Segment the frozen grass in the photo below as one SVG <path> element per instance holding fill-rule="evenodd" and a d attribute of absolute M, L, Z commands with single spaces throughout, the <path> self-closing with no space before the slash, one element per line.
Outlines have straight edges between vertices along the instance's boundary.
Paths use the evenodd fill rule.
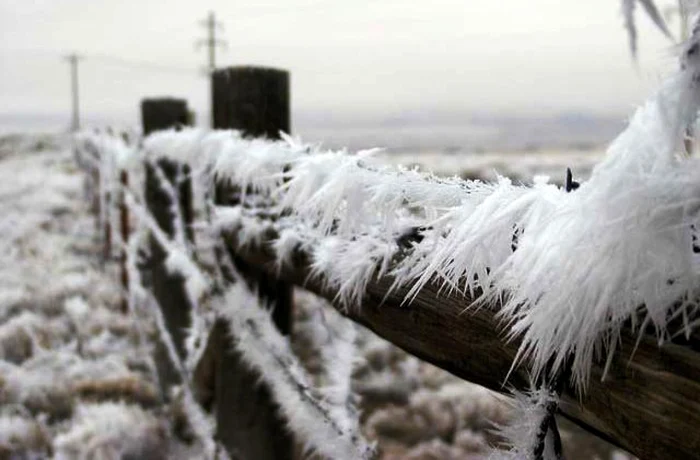
<path fill-rule="evenodd" d="M 119 310 L 120 290 L 112 261 L 100 262 L 101 247 L 95 233 L 95 224 L 83 196 L 83 177 L 76 168 L 68 139 L 26 136 L 2 140 L 3 153 L 0 162 L 0 211 L 3 216 L 0 246 L 0 456 L 11 458 L 84 458 L 119 459 L 132 454 L 139 458 L 190 458 L 200 456 L 196 449 L 187 447 L 173 435 L 168 407 L 164 406 L 151 356 L 154 332 L 150 319 L 124 316 Z"/>

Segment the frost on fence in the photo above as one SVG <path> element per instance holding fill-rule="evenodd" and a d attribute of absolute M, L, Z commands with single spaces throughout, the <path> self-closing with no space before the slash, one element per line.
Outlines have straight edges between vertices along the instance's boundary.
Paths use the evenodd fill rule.
<path fill-rule="evenodd" d="M 499 313 L 511 336 L 523 338 L 518 359 L 532 361 L 535 376 L 552 360 L 551 373 L 556 373 L 569 358 L 573 359 L 572 378 L 583 390 L 592 360 L 605 349 L 613 350 L 624 322 L 632 320 L 633 324 L 656 327 L 660 341 L 668 337 L 667 325 L 674 317 L 690 318 L 697 310 L 698 261 L 692 246 L 700 208 L 700 165 L 697 159 L 676 156 L 686 124 L 693 118 L 699 104 L 694 65 L 672 77 L 633 117 L 628 128 L 611 144 L 606 158 L 595 169 L 591 179 L 571 194 L 539 178 L 532 187 L 518 186 L 503 178 L 494 184 L 438 178 L 412 170 L 390 168 L 374 160 L 371 152 L 330 152 L 287 138 L 285 142 L 250 141 L 222 132 L 187 131 L 156 134 L 145 140 L 146 152 L 173 155 L 182 160 L 209 165 L 219 181 L 230 181 L 245 190 L 274 198 L 276 218 L 267 220 L 270 211 L 249 200 L 235 210 L 220 209 L 218 225 L 239 231 L 244 243 L 261 231 L 273 228 L 281 238 L 274 243 L 280 261 L 287 260 L 297 248 L 310 253 L 313 271 L 334 289 L 348 308 L 358 307 L 367 283 L 376 276 L 393 275 L 396 286 L 410 286 L 412 296 L 429 282 L 437 282 L 450 290 L 470 294 L 478 290 L 483 292 L 477 306 L 501 305 Z M 691 326 L 686 320 L 682 327 L 688 333 Z"/>
<path fill-rule="evenodd" d="M 219 309 L 228 322 L 235 347 L 250 366 L 259 371 L 263 379 L 269 386 L 274 399 L 279 404 L 291 430 L 305 441 L 305 451 L 317 452 L 328 458 L 349 459 L 369 459 L 374 457 L 374 448 L 365 441 L 359 432 L 359 413 L 348 399 L 350 374 L 344 375 L 346 382 L 334 382 L 324 396 L 315 392 L 308 376 L 291 350 L 288 340 L 277 330 L 271 319 L 271 312 L 261 307 L 258 298 L 240 281 L 235 284 L 221 299 Z M 342 365 L 352 356 L 343 356 L 339 362 L 341 374 L 347 369 Z"/>
<path fill-rule="evenodd" d="M 531 363 L 534 379 L 557 375 L 570 367 L 572 381 L 584 391 L 592 362 L 607 352 L 611 358 L 624 324 L 630 323 L 641 332 L 655 328 L 660 342 L 679 332 L 689 335 L 698 314 L 699 248 L 694 244 L 700 224 L 700 161 L 678 155 L 685 129 L 695 118 L 699 104 L 697 34 L 685 50 L 683 70 L 672 76 L 632 118 L 628 127 L 611 145 L 604 160 L 595 169 L 591 178 L 571 194 L 539 177 L 531 187 L 515 185 L 503 177 L 495 183 L 440 178 L 413 170 L 386 166 L 375 159 L 374 152 L 326 151 L 288 137 L 278 142 L 245 139 L 235 132 L 190 130 L 152 134 L 144 142 L 143 157 L 151 161 L 163 156 L 189 165 L 201 188 L 208 191 L 216 184 L 233 184 L 239 206 L 215 208 L 211 223 L 204 224 L 215 234 L 222 230 L 233 232 L 241 244 L 271 243 L 281 265 L 300 250 L 310 257 L 312 272 L 337 293 L 338 301 L 347 308 L 359 308 L 367 285 L 376 277 L 391 276 L 394 287 L 409 287 L 408 303 L 427 283 L 436 283 L 448 291 L 480 296 L 470 308 L 493 308 L 505 326 L 509 337 L 522 339 L 516 361 Z M 259 367 L 278 356 L 282 346 L 270 338 L 268 353 L 256 358 L 248 351 L 248 361 Z M 174 269 L 190 271 L 187 253 L 171 251 Z M 287 391 L 282 383 L 291 376 L 269 373 L 278 398 Z M 254 343 L 257 339 L 243 322 L 231 326 Z M 313 404 L 305 408 L 308 416 L 324 412 Z M 285 406 L 289 419 L 307 416 Z M 673 320 L 681 329 L 668 329 Z M 308 433 L 310 443 L 321 443 Z"/>

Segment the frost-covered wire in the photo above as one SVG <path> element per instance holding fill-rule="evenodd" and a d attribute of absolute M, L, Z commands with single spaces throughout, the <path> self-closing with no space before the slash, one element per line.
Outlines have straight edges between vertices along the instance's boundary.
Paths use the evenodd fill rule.
<path fill-rule="evenodd" d="M 319 358 L 320 372 L 318 379 L 321 383 L 318 390 L 323 396 L 342 417 L 358 417 L 354 403 L 358 396 L 352 391 L 352 373 L 358 361 L 355 344 L 357 336 L 355 324 L 334 311 L 327 301 L 310 293 L 296 293 L 302 295 L 301 299 L 312 318 L 299 325 L 305 330 L 301 331 L 295 328 L 295 334 L 304 336 L 309 340 L 306 352 L 317 354 Z"/>
<path fill-rule="evenodd" d="M 221 299 L 221 303 L 217 310 L 228 322 L 234 345 L 246 362 L 259 371 L 262 379 L 269 385 L 273 397 L 280 407 L 293 432 L 299 435 L 306 445 L 307 450 L 317 452 L 329 458 L 352 460 L 374 458 L 374 448 L 365 441 L 360 431 L 357 411 L 347 410 L 347 402 L 344 397 L 340 402 L 330 394 L 324 399 L 315 395 L 310 380 L 290 348 L 288 341 L 275 328 L 269 312 L 259 305 L 259 299 L 242 283 L 235 283 Z"/>
<path fill-rule="evenodd" d="M 174 235 L 173 236 L 175 243 L 181 247 L 188 247 L 185 228 L 184 227 L 184 218 L 181 211 L 179 195 L 172 183 L 166 176 L 161 165 L 157 162 L 149 162 L 147 167 L 151 168 L 162 192 L 166 194 L 168 203 L 170 204 L 170 212 Z M 182 178 L 182 173 L 180 165 L 176 165 L 175 184 L 179 183 Z"/>
<path fill-rule="evenodd" d="M 126 205 L 137 219 L 136 231 L 129 241 L 126 253 L 129 278 L 129 301 L 130 311 L 135 312 L 137 308 L 147 306 L 147 312 L 155 321 L 159 337 L 165 348 L 168 357 L 183 382 L 182 405 L 191 427 L 203 447 L 208 458 L 212 459 L 216 457 L 217 445 L 214 439 L 215 426 L 196 401 L 191 385 L 191 357 L 184 362 L 179 356 L 173 339 L 165 324 L 161 310 L 152 295 L 143 286 L 137 265 L 139 244 L 145 240 L 144 236 L 149 233 L 153 235 L 166 252 L 166 268 L 183 276 L 187 295 L 192 306 L 192 324 L 197 324 L 198 306 L 203 295 L 209 288 L 209 281 L 189 255 L 183 241 L 171 240 L 157 224 L 151 214 L 138 202 L 133 193 L 127 188 L 122 188 Z"/>
<path fill-rule="evenodd" d="M 188 252 L 187 248 L 181 246 L 169 238 L 167 234 L 161 229 L 153 217 L 137 199 L 134 194 L 127 190 L 125 197 L 125 201 L 130 211 L 146 226 L 157 241 L 164 249 L 167 255 L 165 261 L 165 266 L 169 271 L 181 274 L 185 281 L 186 292 L 191 305 L 196 309 L 196 307 L 209 288 L 210 282 L 208 278 L 192 259 Z"/>
<path fill-rule="evenodd" d="M 561 459 L 561 440 L 557 438 L 559 432 L 551 428 L 552 408 L 558 404 L 558 396 L 547 388 L 532 389 L 527 393 L 515 392 L 512 402 L 512 416 L 508 424 L 498 425 L 494 431 L 506 441 L 506 449 L 493 449 L 488 456 L 488 460 L 536 460 L 540 459 L 553 460 Z"/>

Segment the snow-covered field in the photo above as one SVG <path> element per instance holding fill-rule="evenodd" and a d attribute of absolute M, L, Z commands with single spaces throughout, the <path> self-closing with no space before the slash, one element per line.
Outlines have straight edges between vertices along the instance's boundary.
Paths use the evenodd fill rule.
<path fill-rule="evenodd" d="M 512 152 L 461 153 L 455 154 L 428 151 L 411 153 L 385 153 L 378 156 L 387 163 L 409 166 L 417 166 L 422 170 L 431 171 L 439 175 L 448 176 L 457 175 L 464 179 L 488 181 L 495 181 L 498 175 L 506 176 L 517 182 L 532 183 L 534 176 L 548 176 L 552 183 L 563 184 L 566 173 L 566 168 L 570 168 L 575 178 L 586 179 L 590 176 L 593 166 L 603 158 L 604 149 L 585 151 L 541 151 L 528 153 Z"/>
<path fill-rule="evenodd" d="M 116 459 L 201 458 L 202 451 L 181 428 L 179 407 L 162 397 L 152 356 L 157 333 L 149 318 L 132 318 L 119 312 L 120 292 L 115 261 L 101 261 L 101 246 L 84 192 L 82 173 L 76 168 L 68 137 L 29 135 L 0 138 L 0 298 L 0 458 Z M 362 429 L 369 440 L 377 440 L 384 459 L 444 459 L 483 458 L 488 445 L 499 442 L 492 432 L 493 424 L 507 422 L 511 410 L 502 397 L 456 378 L 401 351 L 361 328 L 357 334 L 361 358 L 354 368 L 352 386 L 361 397 Z M 338 328 L 348 327 L 347 322 L 318 298 L 299 291 L 293 347 L 313 376 L 320 373 L 318 350 L 319 323 Z M 425 157 L 420 159 L 396 156 L 390 160 L 415 163 L 421 160 L 444 174 L 462 174 L 464 170 L 482 172 L 507 165 L 525 177 L 545 159 L 505 154 L 461 159 Z M 577 455 L 570 458 L 611 458 L 613 451 L 601 443 L 564 426 L 564 440 Z M 589 158 L 548 156 L 545 166 L 555 171 L 570 165 L 577 174 Z"/>
<path fill-rule="evenodd" d="M 100 264 L 100 247 L 96 239 L 94 218 L 89 214 L 83 194 L 81 176 L 74 163 L 67 138 L 32 136 L 0 139 L 0 207 L 2 236 L 0 240 L 0 446 L 0 458 L 114 459 L 119 458 L 192 458 L 191 451 L 170 434 L 173 425 L 162 402 L 152 358 L 153 330 L 148 324 L 119 313 L 120 293 L 112 263 Z"/>

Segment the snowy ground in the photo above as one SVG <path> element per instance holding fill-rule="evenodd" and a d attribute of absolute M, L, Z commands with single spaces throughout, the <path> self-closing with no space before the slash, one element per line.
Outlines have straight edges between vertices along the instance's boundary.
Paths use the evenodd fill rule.
<path fill-rule="evenodd" d="M 187 450 L 169 434 L 172 430 L 159 393 L 151 355 L 153 331 L 145 324 L 122 315 L 118 310 L 120 294 L 112 262 L 102 265 L 99 259 L 100 247 L 95 237 L 95 223 L 85 204 L 80 173 L 75 167 L 66 139 L 31 137 L 0 140 L 0 205 L 2 238 L 0 244 L 0 458 L 112 459 L 119 458 L 188 458 Z"/>
<path fill-rule="evenodd" d="M 67 138 L 17 135 L 0 139 L 0 329 L 0 458 L 117 459 L 199 458 L 197 448 L 186 445 L 187 437 L 180 433 L 175 411 L 162 401 L 152 356 L 155 331 L 149 322 L 125 317 L 119 310 L 120 291 L 114 261 L 100 261 L 101 248 L 83 191 L 81 174 L 75 167 Z M 503 398 L 421 362 L 362 329 L 358 338 L 362 357 L 354 373 L 353 387 L 362 398 L 363 430 L 370 439 L 378 441 L 384 459 L 442 459 L 483 458 L 487 444 L 497 442 L 490 430 L 494 423 L 506 422 L 509 412 Z M 308 368 L 314 372 L 317 358 L 307 345 L 319 320 L 345 327 L 344 320 L 310 294 L 299 294 L 294 346 Z M 575 458 L 612 458 L 612 449 L 566 428 L 564 438 Z M 443 173 L 503 169 L 483 159 L 439 160 Z M 591 163 L 589 156 L 552 159 L 553 171 L 570 166 L 576 171 Z M 506 163 L 525 176 L 537 161 L 508 155 Z M 396 156 L 391 161 L 415 162 Z"/>

